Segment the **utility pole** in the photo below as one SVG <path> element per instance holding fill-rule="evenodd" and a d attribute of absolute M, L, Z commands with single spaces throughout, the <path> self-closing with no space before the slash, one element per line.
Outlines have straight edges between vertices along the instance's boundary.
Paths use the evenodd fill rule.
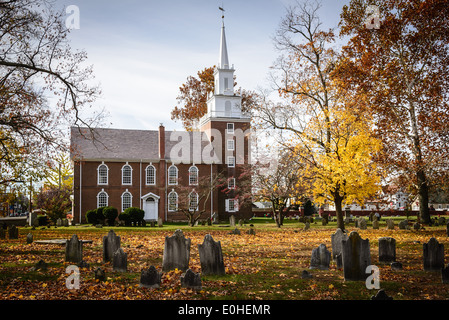
<path fill-rule="evenodd" d="M 30 192 L 29 207 L 29 214 L 31 217 L 32 207 L 32 177 L 30 177 Z"/>

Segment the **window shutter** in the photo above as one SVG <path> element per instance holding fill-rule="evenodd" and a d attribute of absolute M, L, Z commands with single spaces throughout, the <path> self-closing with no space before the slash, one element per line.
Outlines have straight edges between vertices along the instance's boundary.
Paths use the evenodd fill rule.
<path fill-rule="evenodd" d="M 237 212 L 239 210 L 238 205 L 238 199 L 235 199 L 234 202 L 234 211 Z"/>
<path fill-rule="evenodd" d="M 229 199 L 226 199 L 225 202 L 225 211 L 228 212 L 229 212 Z"/>

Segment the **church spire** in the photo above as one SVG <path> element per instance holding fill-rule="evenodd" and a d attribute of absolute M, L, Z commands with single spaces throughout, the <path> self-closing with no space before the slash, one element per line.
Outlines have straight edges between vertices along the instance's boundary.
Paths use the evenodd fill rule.
<path fill-rule="evenodd" d="M 224 69 L 229 69 L 229 62 L 227 48 L 225 32 L 224 20 L 222 23 L 221 35 L 220 46 L 219 68 Z"/>

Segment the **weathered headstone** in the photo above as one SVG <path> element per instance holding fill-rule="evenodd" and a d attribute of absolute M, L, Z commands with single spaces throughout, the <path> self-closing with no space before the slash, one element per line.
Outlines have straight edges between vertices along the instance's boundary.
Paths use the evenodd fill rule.
<path fill-rule="evenodd" d="M 302 229 L 305 231 L 309 230 L 310 228 L 310 222 L 306 221 L 305 224 L 304 228 Z"/>
<path fill-rule="evenodd" d="M 83 251 L 83 245 L 82 241 L 78 239 L 78 237 L 75 233 L 71 238 L 70 240 L 67 240 L 65 250 L 65 261 L 68 262 L 78 263 L 82 261 Z"/>
<path fill-rule="evenodd" d="M 32 233 L 28 233 L 26 239 L 27 244 L 29 244 L 33 243 L 33 235 Z"/>
<path fill-rule="evenodd" d="M 215 242 L 211 235 L 207 234 L 204 238 L 203 244 L 199 244 L 198 247 L 202 274 L 207 275 L 221 275 L 225 274 L 225 268 L 223 260 L 222 250 L 220 241 Z"/>
<path fill-rule="evenodd" d="M 379 229 L 379 221 L 376 219 L 374 219 L 372 223 L 372 228 L 376 230 Z"/>
<path fill-rule="evenodd" d="M 408 224 L 408 220 L 402 220 L 398 225 L 399 229 L 404 230 L 405 230 L 409 229 Z"/>
<path fill-rule="evenodd" d="M 158 227 L 163 227 L 163 222 L 162 218 L 158 218 Z"/>
<path fill-rule="evenodd" d="M 41 259 L 41 260 L 38 261 L 32 269 L 32 271 L 39 271 L 37 270 L 47 271 L 48 267 L 48 265 L 45 261 Z"/>
<path fill-rule="evenodd" d="M 181 275 L 180 279 L 181 283 L 181 287 L 185 288 L 189 288 L 195 290 L 201 290 L 202 288 L 201 278 L 199 273 L 194 273 L 191 269 L 187 269 L 185 273 Z"/>
<path fill-rule="evenodd" d="M 62 225 L 62 219 L 60 218 L 58 218 L 56 222 L 56 226 L 59 227 L 63 226 Z"/>
<path fill-rule="evenodd" d="M 119 248 L 113 255 L 112 259 L 113 269 L 114 271 L 121 272 L 127 272 L 127 253 L 124 252 L 123 248 Z"/>
<path fill-rule="evenodd" d="M 183 271 L 187 270 L 189 266 L 191 240 L 184 237 L 182 230 L 177 229 L 171 237 L 166 236 L 163 257 L 162 271 L 168 271 L 176 269 L 176 268 Z"/>
<path fill-rule="evenodd" d="M 347 240 L 342 240 L 342 252 L 343 266 L 344 276 L 345 280 L 359 281 L 360 280 L 366 280 L 367 276 L 365 272 L 367 267 L 371 264 L 370 247 L 368 238 L 363 240 L 357 232 L 353 231 L 350 234 Z"/>
<path fill-rule="evenodd" d="M 340 228 L 338 228 L 335 233 L 331 235 L 332 255 L 333 260 L 337 263 L 337 268 L 342 268 L 343 265 L 342 260 L 342 241 L 343 239 L 347 240 L 348 238 L 347 234 L 343 232 Z"/>
<path fill-rule="evenodd" d="M 363 229 L 361 230 L 366 230 L 367 228 L 367 223 L 365 219 L 366 218 L 360 217 L 358 220 L 358 228 Z"/>
<path fill-rule="evenodd" d="M 236 216 L 232 215 L 229 217 L 229 222 L 231 227 L 235 227 L 236 226 L 235 217 Z"/>
<path fill-rule="evenodd" d="M 239 219 L 238 222 L 238 223 L 240 227 L 243 226 L 244 222 L 243 223 L 243 219 Z"/>
<path fill-rule="evenodd" d="M 324 244 L 320 244 L 318 247 L 312 250 L 311 260 L 310 265 L 310 269 L 313 269 L 328 270 L 331 258 L 331 254 L 328 250 Z"/>
<path fill-rule="evenodd" d="M 387 219 L 386 221 L 387 229 L 390 230 L 394 230 L 395 226 L 394 220 L 392 219 Z"/>
<path fill-rule="evenodd" d="M 68 227 L 69 226 L 69 222 L 68 219 L 64 218 L 63 220 L 62 218 L 62 226 L 64 227 Z"/>
<path fill-rule="evenodd" d="M 423 243 L 423 262 L 425 271 L 440 271 L 444 266 L 444 245 L 439 243 L 436 239 L 432 237 L 428 243 Z"/>
<path fill-rule="evenodd" d="M 413 224 L 413 229 L 416 231 L 420 230 L 421 226 L 420 223 L 416 222 Z"/>
<path fill-rule="evenodd" d="M 442 268 L 441 270 L 442 278 L 442 283 L 445 284 L 449 284 L 449 265 L 446 265 L 448 266 Z"/>
<path fill-rule="evenodd" d="M 246 233 L 250 235 L 256 235 L 255 229 L 254 228 L 250 228 Z"/>
<path fill-rule="evenodd" d="M 228 233 L 228 234 L 233 235 L 240 235 L 241 233 L 241 231 L 237 228 L 235 228 L 235 229 Z"/>
<path fill-rule="evenodd" d="M 102 282 L 106 280 L 106 277 L 105 270 L 99 267 L 96 270 L 95 268 L 94 274 L 95 280 L 99 280 L 97 281 Z"/>
<path fill-rule="evenodd" d="M 35 223 L 36 220 L 37 222 L 37 213 L 35 212 L 31 212 L 29 215 L 29 226 L 38 226 Z"/>
<path fill-rule="evenodd" d="M 303 270 L 302 275 L 301 273 L 301 278 L 304 279 L 309 279 L 313 278 L 313 274 L 312 276 L 307 270 Z"/>
<path fill-rule="evenodd" d="M 161 279 L 162 273 L 157 271 L 155 267 L 153 265 L 148 268 L 149 269 L 144 269 L 141 271 L 140 284 L 138 284 L 142 287 L 149 288 L 159 288 L 161 283 Z"/>
<path fill-rule="evenodd" d="M 439 217 L 438 220 L 439 225 L 445 225 L 446 223 L 446 221 L 445 217 Z"/>
<path fill-rule="evenodd" d="M 390 264 L 391 270 L 398 271 L 402 270 L 403 268 L 402 263 L 395 261 Z"/>
<path fill-rule="evenodd" d="M 393 298 L 385 293 L 384 289 L 380 289 L 375 295 L 371 297 L 371 300 L 393 300 Z"/>
<path fill-rule="evenodd" d="M 390 263 L 395 261 L 396 259 L 396 241 L 394 238 L 390 237 L 383 237 L 378 239 L 379 255 L 379 262 L 383 262 Z"/>
<path fill-rule="evenodd" d="M 103 237 L 103 261 L 106 262 L 111 261 L 114 253 L 121 247 L 121 237 L 116 235 L 114 231 L 111 229 L 106 236 Z"/>
<path fill-rule="evenodd" d="M 14 225 L 12 225 L 8 227 L 8 231 L 9 239 L 18 239 L 18 233 L 19 235 L 18 228 Z"/>

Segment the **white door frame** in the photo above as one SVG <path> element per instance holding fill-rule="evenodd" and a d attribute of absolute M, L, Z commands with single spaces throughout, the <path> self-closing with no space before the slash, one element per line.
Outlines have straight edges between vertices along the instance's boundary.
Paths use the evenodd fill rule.
<path fill-rule="evenodd" d="M 158 205 L 160 198 L 160 197 L 155 194 L 150 192 L 150 193 L 147 194 L 141 197 L 141 198 L 143 202 L 143 208 L 144 212 L 146 208 L 146 202 L 148 198 L 152 198 L 154 200 L 155 214 L 156 215 L 155 219 L 150 219 L 150 217 L 146 216 L 150 213 L 149 212 L 145 212 L 144 220 L 146 221 L 157 220 L 158 220 Z"/>

